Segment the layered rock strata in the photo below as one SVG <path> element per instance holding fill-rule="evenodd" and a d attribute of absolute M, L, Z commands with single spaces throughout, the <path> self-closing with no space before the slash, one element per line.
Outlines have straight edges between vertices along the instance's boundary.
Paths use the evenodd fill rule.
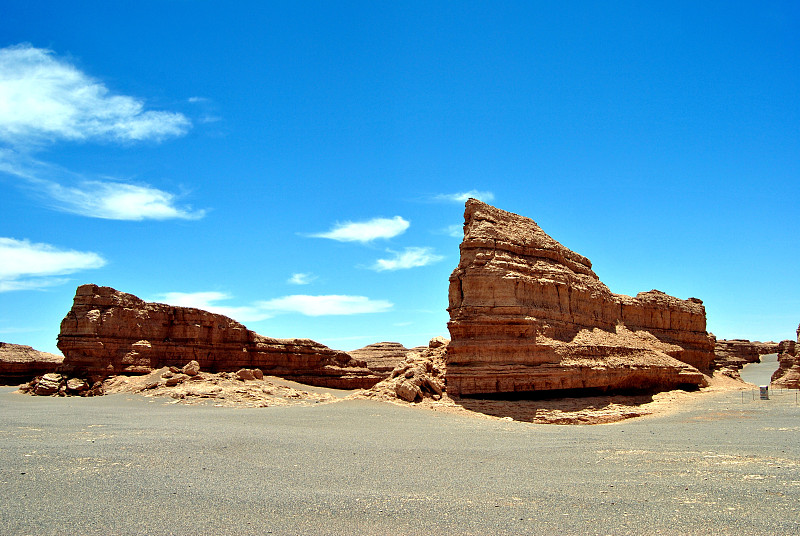
<path fill-rule="evenodd" d="M 631 297 L 611 293 L 594 272 L 590 261 L 554 240 L 532 220 L 471 199 L 466 202 L 464 233 L 459 264 L 450 277 L 449 302 L 451 344 L 448 349 L 447 388 L 450 395 L 568 389 L 668 389 L 687 384 L 704 384 L 702 371 L 708 371 L 714 356 L 714 338 L 706 332 L 705 310 L 700 299 L 681 300 L 654 289 Z"/>
<path fill-rule="evenodd" d="M 65 358 L 60 355 L 38 351 L 29 346 L 0 342 L 0 384 L 17 384 L 32 377 L 55 371 Z"/>
<path fill-rule="evenodd" d="M 198 309 L 146 302 L 133 295 L 97 285 L 84 285 L 77 288 L 73 306 L 61 323 L 58 346 L 65 356 L 60 372 L 72 376 L 81 376 L 96 379 L 118 374 L 146 374 L 166 366 L 182 366 L 190 361 L 197 361 L 202 369 L 212 372 L 235 371 L 244 368 L 259 368 L 266 374 L 280 377 L 311 385 L 346 389 L 369 388 L 382 378 L 371 372 L 363 361 L 356 360 L 346 353 L 331 349 L 310 339 L 279 339 L 261 336 L 230 318 Z"/>
<path fill-rule="evenodd" d="M 778 343 L 770 342 L 751 341 L 743 339 L 733 339 L 731 340 L 719 339 L 715 341 L 713 369 L 731 377 L 738 378 L 740 369 L 747 364 L 760 362 L 760 356 L 768 354 L 777 353 L 778 349 Z"/>
<path fill-rule="evenodd" d="M 779 367 L 772 376 L 772 384 L 786 388 L 800 389 L 800 326 L 798 326 L 796 341 L 787 340 L 779 342 L 778 357 Z"/>
<path fill-rule="evenodd" d="M 374 373 L 380 375 L 384 378 L 388 376 L 395 367 L 404 359 L 409 350 L 400 343 L 394 342 L 381 342 L 368 345 L 362 348 L 347 352 L 354 359 L 365 362 L 366 366 Z"/>

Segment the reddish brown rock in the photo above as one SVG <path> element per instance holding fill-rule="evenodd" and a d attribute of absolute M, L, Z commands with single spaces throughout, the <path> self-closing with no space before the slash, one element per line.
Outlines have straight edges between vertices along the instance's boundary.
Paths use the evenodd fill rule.
<path fill-rule="evenodd" d="M 0 342 L 0 384 L 17 384 L 28 380 L 32 377 L 55 371 L 65 358 L 59 355 L 38 351 L 29 346 L 6 343 Z"/>
<path fill-rule="evenodd" d="M 309 339 L 278 339 L 266 337 L 246 329 L 243 325 L 227 317 L 198 309 L 146 302 L 133 295 L 97 285 L 84 285 L 77 288 L 73 306 L 61 323 L 58 346 L 65 356 L 61 371 L 71 376 L 90 377 L 94 380 L 117 374 L 147 374 L 162 367 L 182 367 L 190 361 L 197 361 L 201 370 L 213 372 L 258 368 L 264 373 L 312 385 L 345 389 L 368 388 L 381 379 L 365 367 L 365 363 Z"/>
<path fill-rule="evenodd" d="M 447 391 L 452 395 L 585 388 L 614 389 L 631 388 L 668 389 L 687 384 L 704 384 L 701 371 L 709 371 L 715 342 L 706 330 L 705 310 L 700 299 L 681 300 L 656 290 L 630 297 L 611 293 L 592 270 L 591 262 L 552 239 L 532 220 L 471 199 L 466 203 L 464 233 L 460 262 L 450 277 L 449 305 L 451 342 L 448 348 Z"/>
<path fill-rule="evenodd" d="M 772 384 L 786 388 L 800 389 L 800 326 L 798 326 L 796 341 L 787 340 L 779 342 L 778 357 L 779 367 L 772 376 Z"/>
<path fill-rule="evenodd" d="M 739 370 L 746 364 L 760 362 L 760 356 L 767 354 L 777 353 L 778 349 L 778 343 L 770 342 L 751 341 L 743 339 L 734 339 L 730 340 L 718 339 L 715 344 L 713 369 L 731 377 L 739 378 Z"/>
<path fill-rule="evenodd" d="M 394 342 L 381 342 L 368 345 L 362 348 L 347 352 L 354 359 L 365 362 L 366 366 L 374 373 L 384 379 L 402 361 L 403 361 L 410 350 L 400 343 Z"/>

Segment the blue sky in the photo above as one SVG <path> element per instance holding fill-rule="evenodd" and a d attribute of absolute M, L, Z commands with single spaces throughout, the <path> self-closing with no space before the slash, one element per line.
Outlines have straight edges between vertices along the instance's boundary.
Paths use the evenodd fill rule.
<path fill-rule="evenodd" d="M 704 299 L 709 329 L 721 338 L 792 339 L 800 317 L 800 271 L 797 264 L 800 157 L 800 8 L 796 2 L 234 2 L 41 2 L 29 0 L 4 4 L 0 34 L 0 340 L 54 351 L 60 321 L 70 307 L 76 286 L 89 282 L 111 286 L 147 299 L 202 307 L 230 315 L 261 334 L 277 337 L 307 337 L 344 351 L 386 339 L 419 346 L 435 335 L 446 335 L 447 278 L 457 263 L 465 194 L 534 219 L 555 239 L 592 260 L 596 272 L 613 292 L 630 295 L 656 288 L 682 298 Z"/>

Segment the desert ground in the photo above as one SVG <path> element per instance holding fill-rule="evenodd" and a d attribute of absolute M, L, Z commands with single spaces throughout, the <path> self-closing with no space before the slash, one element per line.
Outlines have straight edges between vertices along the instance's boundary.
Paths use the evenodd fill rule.
<path fill-rule="evenodd" d="M 655 397 L 646 416 L 593 426 L 544 425 L 491 414 L 491 407 L 428 408 L 351 397 L 352 393 L 324 389 L 293 404 L 248 408 L 129 393 L 87 398 L 30 397 L 14 393 L 14 387 L 0 388 L 0 516 L 4 534 L 315 534 L 797 534 L 800 530 L 800 412 L 795 391 L 774 392 L 771 400 L 761 401 L 748 390 L 714 387 L 703 391 Z"/>

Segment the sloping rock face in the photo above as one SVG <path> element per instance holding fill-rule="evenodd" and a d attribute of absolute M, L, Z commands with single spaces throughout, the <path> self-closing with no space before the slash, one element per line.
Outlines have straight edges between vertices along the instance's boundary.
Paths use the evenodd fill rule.
<path fill-rule="evenodd" d="M 789 388 L 800 389 L 800 326 L 798 326 L 797 333 L 797 342 L 789 340 L 781 341 L 779 345 L 778 355 L 779 367 L 772 376 L 772 383 L 785 388 Z"/>
<path fill-rule="evenodd" d="M 246 329 L 243 325 L 227 317 L 198 309 L 146 302 L 133 295 L 97 285 L 84 285 L 77 288 L 73 306 L 61 323 L 58 345 L 65 357 L 60 371 L 71 376 L 81 376 L 96 379 L 118 374 L 146 374 L 165 366 L 182 366 L 194 359 L 202 369 L 212 372 L 235 371 L 244 368 L 260 368 L 264 373 L 312 385 L 345 389 L 368 388 L 381 379 L 366 368 L 364 362 L 352 359 L 347 353 L 334 350 L 309 339 L 278 339 L 266 337 Z"/>
<path fill-rule="evenodd" d="M 28 380 L 32 377 L 55 371 L 65 358 L 60 355 L 38 351 L 29 346 L 0 342 L 0 384 L 16 384 Z"/>
<path fill-rule="evenodd" d="M 730 340 L 718 339 L 715 344 L 713 369 L 732 377 L 738 378 L 740 369 L 746 364 L 760 362 L 760 356 L 778 352 L 778 343 L 770 342 L 751 341 L 743 339 L 734 339 Z"/>
<path fill-rule="evenodd" d="M 700 371 L 708 371 L 713 360 L 714 338 L 706 332 L 705 310 L 700 299 L 681 300 L 656 290 L 640 293 L 635 297 L 612 294 L 593 271 L 590 261 L 553 240 L 532 220 L 471 199 L 466 202 L 464 233 L 460 262 L 450 277 L 449 304 L 451 341 L 448 351 L 447 388 L 450 395 L 589 388 L 610 389 L 634 388 L 669 389 L 679 385 L 705 383 Z"/>

